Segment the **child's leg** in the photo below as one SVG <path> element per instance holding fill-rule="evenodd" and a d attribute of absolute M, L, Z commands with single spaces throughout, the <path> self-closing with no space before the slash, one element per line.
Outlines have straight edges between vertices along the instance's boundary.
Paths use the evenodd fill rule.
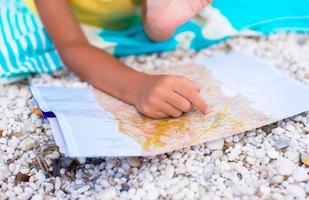
<path fill-rule="evenodd" d="M 143 0 L 142 11 L 144 29 L 150 38 L 156 41 L 160 41 L 168 39 L 175 31 L 177 27 L 183 24 L 188 21 L 197 14 L 197 13 L 211 2 L 211 0 Z"/>

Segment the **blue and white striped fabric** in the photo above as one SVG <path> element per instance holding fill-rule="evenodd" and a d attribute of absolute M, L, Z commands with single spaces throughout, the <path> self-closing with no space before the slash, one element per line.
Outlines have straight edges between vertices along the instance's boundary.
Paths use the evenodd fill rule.
<path fill-rule="evenodd" d="M 46 73 L 54 71 L 61 68 L 62 64 L 57 52 L 51 40 L 48 36 L 38 17 L 34 16 L 21 0 L 0 0 L 0 82 L 7 82 L 22 78 L 34 73 Z"/>

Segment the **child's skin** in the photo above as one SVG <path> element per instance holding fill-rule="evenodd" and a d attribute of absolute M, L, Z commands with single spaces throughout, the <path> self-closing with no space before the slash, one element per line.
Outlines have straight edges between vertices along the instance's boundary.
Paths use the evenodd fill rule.
<path fill-rule="evenodd" d="M 169 75 L 152 75 L 136 71 L 122 63 L 111 55 L 89 44 L 72 12 L 70 11 L 68 2 L 65 0 L 36 0 L 36 4 L 41 18 L 63 61 L 68 67 L 83 79 L 103 91 L 130 104 L 135 105 L 139 112 L 152 118 L 179 117 L 182 113 L 190 111 L 193 107 L 197 107 L 202 113 L 207 114 L 207 105 L 199 95 L 199 85 L 184 77 Z M 144 0 L 142 3 L 143 22 L 145 31 L 152 40 L 159 41 L 165 40 L 173 34 L 176 28 L 193 17 L 204 7 L 209 4 L 207 0 Z"/>

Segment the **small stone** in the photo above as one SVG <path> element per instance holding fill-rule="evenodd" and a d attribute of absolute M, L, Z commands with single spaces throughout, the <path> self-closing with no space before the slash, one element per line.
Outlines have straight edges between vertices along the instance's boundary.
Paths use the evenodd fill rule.
<path fill-rule="evenodd" d="M 58 177 L 56 177 L 55 179 L 55 183 L 54 186 L 55 184 L 55 188 L 56 192 L 58 190 L 60 190 L 61 186 L 61 179 Z"/>
<path fill-rule="evenodd" d="M 213 164 L 209 164 L 204 168 L 203 173 L 203 175 L 205 179 L 209 179 L 214 173 L 215 165 Z"/>
<path fill-rule="evenodd" d="M 276 150 L 272 148 L 270 151 L 267 151 L 268 158 L 269 157 L 272 159 L 276 159 L 279 155 L 279 154 Z"/>
<path fill-rule="evenodd" d="M 165 177 L 169 178 L 173 178 L 175 171 L 174 167 L 172 165 L 168 165 L 168 167 L 167 165 L 164 171 L 164 173 Z"/>
<path fill-rule="evenodd" d="M 45 186 L 45 192 L 48 193 L 54 190 L 54 185 L 52 183 L 48 183 L 48 182 L 44 184 Z"/>
<path fill-rule="evenodd" d="M 123 184 L 121 190 L 121 192 L 125 191 L 129 191 L 130 190 L 130 186 L 127 184 Z"/>
<path fill-rule="evenodd" d="M 306 193 L 302 187 L 295 185 L 288 185 L 287 188 L 288 193 L 292 195 L 297 198 L 302 199 L 304 199 L 306 195 Z"/>
<path fill-rule="evenodd" d="M 307 182 L 305 186 L 305 189 L 308 194 L 309 192 L 309 182 Z"/>
<path fill-rule="evenodd" d="M 10 176 L 9 169 L 7 165 L 1 158 L 0 156 L 0 181 L 1 181 L 9 177 Z"/>
<path fill-rule="evenodd" d="M 31 198 L 33 194 L 34 193 L 27 192 L 23 192 L 22 194 L 18 196 L 18 199 L 23 200 L 27 200 Z"/>
<path fill-rule="evenodd" d="M 41 194 L 36 194 L 30 199 L 33 200 L 43 200 L 44 198 L 45 197 Z"/>
<path fill-rule="evenodd" d="M 107 188 L 100 192 L 96 198 L 98 200 L 112 200 L 116 198 L 117 196 L 116 190 L 113 188 Z"/>
<path fill-rule="evenodd" d="M 8 141 L 8 145 L 11 147 L 16 148 L 18 146 L 19 142 L 20 142 L 18 138 L 14 137 L 12 137 L 12 139 Z"/>
<path fill-rule="evenodd" d="M 223 151 L 221 150 L 216 150 L 211 153 L 211 158 L 214 160 L 218 159 L 223 156 Z"/>
<path fill-rule="evenodd" d="M 147 198 L 145 199 L 153 200 L 157 200 L 159 196 L 159 193 L 156 188 L 152 188 L 151 190 L 147 191 L 146 196 Z"/>
<path fill-rule="evenodd" d="M 238 185 L 234 188 L 236 189 L 238 193 L 245 195 L 253 195 L 256 191 L 257 190 L 253 187 L 248 185 L 242 184 Z"/>
<path fill-rule="evenodd" d="M 19 195 L 18 199 L 25 200 L 26 200 L 30 199 L 33 195 L 33 189 L 29 187 L 25 187 L 24 190 L 24 192 L 23 193 Z"/>
<path fill-rule="evenodd" d="M 59 152 L 55 152 L 57 151 L 50 153 L 51 154 L 46 154 L 45 157 L 47 159 L 52 159 L 50 160 L 58 159 L 60 156 Z"/>
<path fill-rule="evenodd" d="M 20 148 L 26 151 L 31 149 L 33 148 L 35 144 L 35 140 L 33 140 L 33 139 L 29 137 L 21 141 L 19 145 L 20 145 Z"/>
<path fill-rule="evenodd" d="M 300 182 L 309 180 L 309 176 L 307 171 L 306 169 L 301 167 L 297 167 L 293 172 L 293 174 L 292 175 L 295 181 Z"/>
<path fill-rule="evenodd" d="M 263 149 L 257 149 L 255 152 L 256 157 L 259 158 L 263 158 L 265 155 L 265 150 Z"/>
<path fill-rule="evenodd" d="M 285 157 L 294 162 L 294 163 L 298 163 L 300 159 L 300 157 L 299 153 L 295 150 L 290 149 L 284 153 L 284 157 Z"/>
<path fill-rule="evenodd" d="M 224 139 L 221 139 L 217 140 L 206 143 L 207 148 L 211 149 L 212 150 L 221 150 L 223 148 L 224 144 Z"/>
<path fill-rule="evenodd" d="M 45 180 L 46 180 L 46 175 L 45 177 L 44 173 L 40 172 L 37 172 L 34 176 L 37 181 L 42 182 Z"/>
<path fill-rule="evenodd" d="M 280 138 L 276 141 L 275 146 L 275 147 L 277 150 L 284 149 L 290 146 L 290 141 L 285 139 Z"/>
<path fill-rule="evenodd" d="M 131 157 L 130 159 L 129 157 L 129 161 L 128 159 L 130 166 L 138 168 L 139 166 L 140 168 L 141 163 L 140 159 L 137 157 Z"/>
<path fill-rule="evenodd" d="M 54 159 L 52 162 L 52 173 L 51 174 L 56 177 L 56 176 L 60 176 L 60 159 Z"/>
<path fill-rule="evenodd" d="M 278 184 L 282 182 L 283 181 L 283 177 L 279 175 L 276 175 L 270 178 L 270 182 L 273 184 Z"/>
<path fill-rule="evenodd" d="M 18 195 L 19 195 L 23 192 L 23 188 L 19 185 L 18 185 L 14 188 L 14 192 Z"/>
<path fill-rule="evenodd" d="M 270 159 L 269 157 L 265 156 L 266 157 L 262 158 L 261 163 L 264 164 L 264 165 L 269 163 Z"/>
<path fill-rule="evenodd" d="M 293 170 L 298 166 L 296 165 L 291 161 L 285 158 L 281 157 L 279 157 L 276 162 L 276 167 L 278 171 L 279 174 L 284 175 L 289 175 L 293 173 Z"/>
<path fill-rule="evenodd" d="M 236 143 L 240 141 L 240 137 L 239 139 L 238 135 L 234 135 L 233 138 L 233 142 Z"/>
<path fill-rule="evenodd" d="M 153 165 L 150 167 L 150 171 L 153 172 L 157 171 L 157 166 Z"/>
<path fill-rule="evenodd" d="M 26 174 L 23 174 L 20 172 L 19 171 L 15 177 L 15 183 L 18 184 L 22 182 L 28 182 L 30 177 L 30 176 Z"/>
<path fill-rule="evenodd" d="M 260 189 L 259 189 L 261 193 L 265 195 L 269 195 L 271 190 L 270 188 L 264 185 L 260 186 Z"/>
<path fill-rule="evenodd" d="M 58 200 L 54 197 L 49 195 L 44 195 L 44 198 L 42 199 L 47 200 Z"/>
<path fill-rule="evenodd" d="M 32 113 L 36 114 L 38 116 L 42 116 L 41 110 L 38 108 L 34 108 L 33 110 L 32 108 Z"/>
<path fill-rule="evenodd" d="M 292 132 L 292 133 L 296 131 L 294 130 L 296 130 L 294 126 L 290 124 L 287 124 L 285 128 L 287 130 L 290 132 Z"/>
<path fill-rule="evenodd" d="M 246 157 L 246 160 L 248 164 L 253 165 L 255 164 L 255 158 L 251 157 Z"/>
<path fill-rule="evenodd" d="M 278 134 L 279 135 L 284 133 L 285 131 L 286 130 L 280 127 L 276 127 L 278 128 L 275 128 L 271 131 L 275 134 Z"/>
<path fill-rule="evenodd" d="M 0 138 L 0 144 L 7 144 L 8 142 L 9 141 L 5 138 Z"/>
<path fill-rule="evenodd" d="M 261 130 L 268 134 L 269 133 L 272 131 L 272 126 L 271 125 L 268 125 L 261 127 Z"/>
<path fill-rule="evenodd" d="M 86 186 L 83 186 L 76 191 L 81 194 L 89 190 L 90 188 L 90 186 L 88 185 L 84 185 Z"/>
<path fill-rule="evenodd" d="M 309 153 L 304 153 L 301 155 L 301 159 L 302 163 L 306 165 L 307 166 L 309 166 Z"/>
<path fill-rule="evenodd" d="M 226 141 L 224 142 L 231 143 L 233 142 L 233 137 L 231 136 L 226 137 L 224 140 Z"/>
<path fill-rule="evenodd" d="M 240 156 L 236 153 L 232 152 L 227 155 L 229 161 L 234 161 Z"/>
<path fill-rule="evenodd" d="M 70 167 L 75 160 L 71 158 L 61 158 L 60 161 L 60 167 L 62 168 L 66 168 Z"/>

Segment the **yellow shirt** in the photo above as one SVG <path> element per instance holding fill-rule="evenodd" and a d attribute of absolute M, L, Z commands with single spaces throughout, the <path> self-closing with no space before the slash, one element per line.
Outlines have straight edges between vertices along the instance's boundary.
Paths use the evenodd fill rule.
<path fill-rule="evenodd" d="M 71 9 L 74 13 L 79 21 L 88 24 L 102 27 L 106 28 L 119 29 L 125 28 L 137 22 L 139 18 L 140 14 L 139 8 L 140 0 L 69 0 L 70 5 Z M 27 5 L 33 12 L 37 13 L 35 5 L 34 0 L 23 0 Z"/>

